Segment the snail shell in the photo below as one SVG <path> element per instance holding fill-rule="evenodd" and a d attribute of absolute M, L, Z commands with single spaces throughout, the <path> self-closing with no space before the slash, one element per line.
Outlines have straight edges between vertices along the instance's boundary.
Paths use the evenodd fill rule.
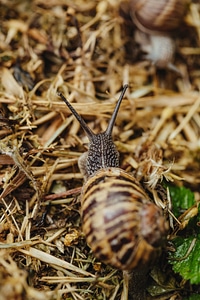
<path fill-rule="evenodd" d="M 84 153 L 79 160 L 79 167 L 85 179 L 81 195 L 81 211 L 83 226 L 83 230 L 88 244 L 91 248 L 96 257 L 105 263 L 122 270 L 128 270 L 149 265 L 157 256 L 167 235 L 168 224 L 165 219 L 160 208 L 153 204 L 135 178 L 119 168 L 119 154 L 112 140 L 111 136 L 114 123 L 124 94 L 128 86 L 125 85 L 116 106 L 106 131 L 98 134 L 94 134 L 84 121 L 62 94 L 58 94 L 65 102 L 85 131 L 90 141 L 88 152 Z"/>
<path fill-rule="evenodd" d="M 141 31 L 146 32 L 168 32 L 178 28 L 178 27 L 182 21 L 186 11 L 187 5 L 188 0 L 151 0 L 145 1 L 147 0 L 130 0 L 131 15 L 136 25 Z"/>
<path fill-rule="evenodd" d="M 172 36 L 176 31 L 180 25 L 183 21 L 183 18 L 186 12 L 188 0 L 143 0 L 129 0 L 130 12 L 133 22 L 138 29 L 135 33 L 135 39 L 140 45 L 142 51 L 147 53 L 145 58 L 152 61 L 158 68 L 167 68 L 175 71 L 180 74 L 180 72 L 173 64 L 175 49 L 175 42 Z"/>
<path fill-rule="evenodd" d="M 151 264 L 157 257 L 166 236 L 167 229 L 167 225 L 160 208 L 150 201 L 148 197 L 135 179 L 120 168 L 103 169 L 98 172 L 87 181 L 83 188 L 82 195 L 81 206 L 83 225 L 83 230 L 88 244 L 97 258 L 105 263 L 122 270 L 131 270 L 137 268 L 142 268 Z"/>

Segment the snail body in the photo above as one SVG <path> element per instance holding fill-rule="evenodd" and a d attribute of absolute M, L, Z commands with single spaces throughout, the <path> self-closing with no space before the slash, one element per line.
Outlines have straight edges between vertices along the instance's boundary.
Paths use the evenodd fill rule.
<path fill-rule="evenodd" d="M 175 49 L 176 49 L 174 40 L 175 34 L 183 20 L 184 16 L 186 12 L 188 0 L 148 0 L 150 1 L 142 0 L 129 0 L 130 8 L 130 12 L 133 22 L 139 31 L 140 33 L 136 32 L 135 39 L 140 44 L 142 51 L 147 52 L 146 58 L 150 60 L 159 68 L 167 68 L 172 69 L 179 72 L 173 64 Z"/>
<path fill-rule="evenodd" d="M 85 182 L 82 189 L 81 198 L 81 211 L 83 226 L 83 231 L 86 237 L 87 242 L 96 257 L 105 263 L 122 270 L 130 270 L 145 266 L 154 260 L 157 256 L 166 237 L 168 226 L 161 209 L 151 202 L 148 196 L 134 177 L 123 170 L 119 168 L 119 154 L 112 140 L 111 134 L 118 111 L 125 92 L 128 86 L 125 85 L 116 106 L 106 131 L 98 134 L 94 134 L 84 121 L 62 94 L 58 93 L 83 127 L 90 141 L 88 152 L 84 153 L 79 160 L 79 168 L 84 176 Z"/>
<path fill-rule="evenodd" d="M 176 49 L 174 40 L 170 36 L 165 34 L 155 35 L 150 34 L 150 35 L 147 34 L 136 30 L 135 35 L 135 39 L 140 45 L 141 50 L 145 53 L 144 58 L 151 61 L 158 68 L 162 69 L 167 68 L 172 70 L 178 73 L 180 72 L 173 63 L 174 60 L 175 50 Z"/>

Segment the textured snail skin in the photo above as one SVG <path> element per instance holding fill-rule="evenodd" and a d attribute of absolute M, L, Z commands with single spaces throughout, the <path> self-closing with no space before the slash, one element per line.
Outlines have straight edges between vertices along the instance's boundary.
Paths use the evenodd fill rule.
<path fill-rule="evenodd" d="M 173 70 L 179 73 L 179 70 L 173 65 L 175 50 L 175 43 L 173 39 L 168 35 L 164 34 L 158 35 L 151 35 L 153 34 L 148 35 L 139 31 L 135 31 L 135 39 L 140 45 L 142 51 L 146 53 L 144 56 L 145 59 L 152 61 L 152 63 L 156 65 L 156 67 L 163 69 L 166 68 Z"/>

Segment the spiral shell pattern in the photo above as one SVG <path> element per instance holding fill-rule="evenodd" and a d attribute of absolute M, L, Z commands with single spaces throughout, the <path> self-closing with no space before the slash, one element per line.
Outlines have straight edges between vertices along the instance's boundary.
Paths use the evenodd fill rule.
<path fill-rule="evenodd" d="M 86 237 L 87 243 L 91 248 L 96 257 L 105 263 L 122 270 L 130 270 L 138 267 L 142 267 L 152 263 L 157 256 L 159 252 L 167 233 L 168 226 L 160 208 L 153 204 L 135 179 L 120 168 L 109 168 L 104 170 L 100 170 L 96 175 L 91 177 L 86 183 L 83 188 L 81 205 L 82 209 L 83 231 Z"/>
<path fill-rule="evenodd" d="M 186 11 L 187 5 L 187 0 L 147 0 L 149 1 L 143 0 L 130 0 L 130 6 L 131 14 L 136 25 L 140 29 L 144 32 L 152 31 L 165 32 L 171 31 L 178 27 L 182 21 L 184 15 Z"/>

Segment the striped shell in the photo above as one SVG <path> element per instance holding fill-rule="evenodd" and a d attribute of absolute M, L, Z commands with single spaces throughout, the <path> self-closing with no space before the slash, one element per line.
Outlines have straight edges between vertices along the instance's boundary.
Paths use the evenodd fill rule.
<path fill-rule="evenodd" d="M 86 237 L 88 243 L 96 257 L 105 263 L 111 265 L 116 268 L 124 270 L 130 270 L 139 267 L 146 266 L 153 262 L 158 255 L 161 246 L 166 236 L 167 229 L 167 225 L 160 209 L 155 204 L 151 203 L 147 196 L 136 180 L 126 172 L 119 168 L 109 168 L 98 172 L 87 181 L 83 188 L 82 195 L 81 206 L 83 225 L 83 231 Z"/>
<path fill-rule="evenodd" d="M 173 30 L 179 26 L 182 21 L 184 15 L 186 11 L 187 5 L 188 0 L 147 0 L 130 0 L 130 8 L 132 17 L 139 29 L 140 29 L 144 32 L 148 30 L 162 32 L 160 31 L 164 31 L 164 32 Z"/>

